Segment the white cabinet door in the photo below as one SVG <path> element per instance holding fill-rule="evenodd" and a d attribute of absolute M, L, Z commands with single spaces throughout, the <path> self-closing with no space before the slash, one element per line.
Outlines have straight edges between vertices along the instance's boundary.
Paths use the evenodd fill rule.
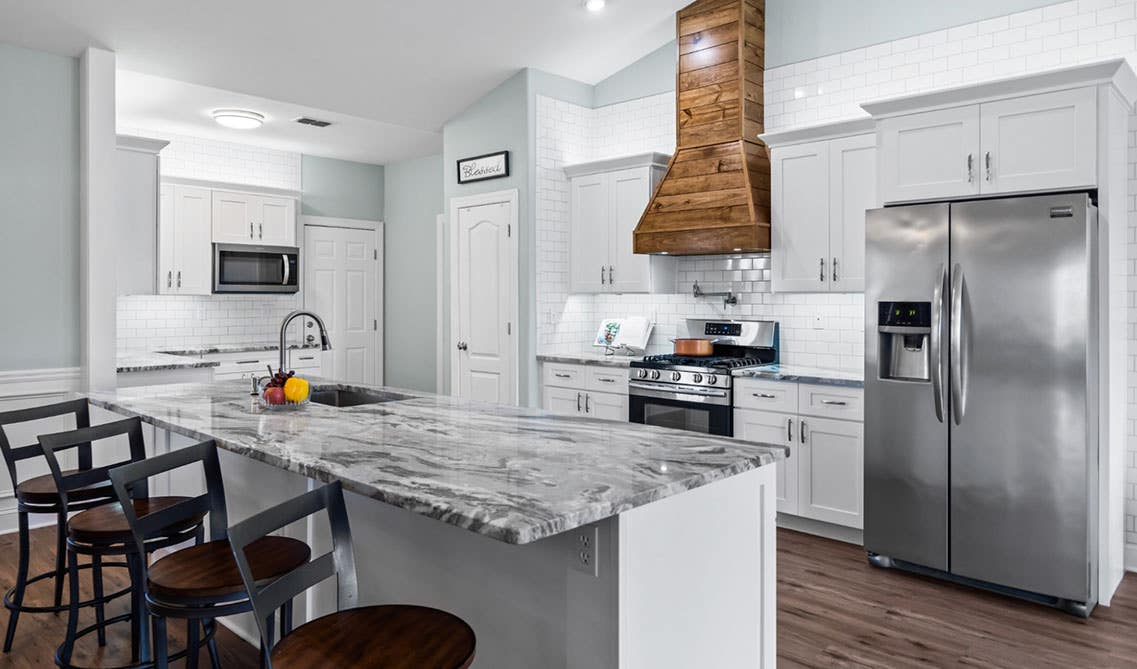
<path fill-rule="evenodd" d="M 158 290 L 160 294 L 171 294 L 177 292 L 174 283 L 174 276 L 176 260 L 174 225 L 174 186 L 169 184 L 163 184 L 159 190 L 158 265 Z"/>
<path fill-rule="evenodd" d="M 257 226 L 257 242 L 268 245 L 285 246 L 296 246 L 296 219 L 295 200 L 291 198 L 257 196 L 254 201 L 254 221 Z"/>
<path fill-rule="evenodd" d="M 212 191 L 212 237 L 214 242 L 235 243 L 254 243 L 258 242 L 255 218 L 256 196 L 246 194 L 221 191 Z"/>
<path fill-rule="evenodd" d="M 611 217 L 609 239 L 609 263 L 608 290 L 615 292 L 649 292 L 651 288 L 651 256 L 633 254 L 633 233 L 649 201 L 652 188 L 650 167 L 641 167 L 610 173 Z"/>
<path fill-rule="evenodd" d="M 823 141 L 774 149 L 772 157 L 772 286 L 774 291 L 824 291 L 828 289 L 829 227 L 828 188 L 829 172 L 828 143 Z"/>
<path fill-rule="evenodd" d="M 859 529 L 863 528 L 863 462 L 864 440 L 862 423 L 849 421 L 804 417 L 799 421 L 799 515 L 822 521 Z"/>
<path fill-rule="evenodd" d="M 584 391 L 565 388 L 546 386 L 544 390 L 544 409 L 560 415 L 578 415 L 583 411 Z"/>
<path fill-rule="evenodd" d="M 1096 147 L 1097 143 L 1096 92 L 1094 88 L 1080 88 L 986 103 L 981 106 L 982 193 L 1048 190 L 1060 188 L 1091 187 L 1096 185 Z"/>
<path fill-rule="evenodd" d="M 830 260 L 829 274 L 830 290 L 842 292 L 860 292 L 864 290 L 865 265 L 865 211 L 877 207 L 876 180 L 876 134 L 869 134 L 832 140 L 829 144 L 829 238 Z"/>
<path fill-rule="evenodd" d="M 744 440 L 772 444 L 783 444 L 789 446 L 790 454 L 788 458 L 777 463 L 776 490 L 777 512 L 797 515 L 799 511 L 798 504 L 799 451 L 794 444 L 797 428 L 797 417 L 791 414 L 750 410 L 734 410 L 734 437 Z"/>
<path fill-rule="evenodd" d="M 883 119 L 878 123 L 880 197 L 885 203 L 939 199 L 980 193 L 981 169 L 979 152 L 980 140 L 980 109 L 978 105 L 967 106 Z"/>
<path fill-rule="evenodd" d="M 606 290 L 608 281 L 607 269 L 609 264 L 609 215 L 610 201 L 609 190 L 610 180 L 606 174 L 595 174 L 573 178 L 571 184 L 570 276 L 570 291 L 576 293 L 594 293 Z"/>
<path fill-rule="evenodd" d="M 177 185 L 174 187 L 173 222 L 174 258 L 173 267 L 174 271 L 173 290 L 178 294 L 211 295 L 212 283 L 211 231 L 210 227 L 211 191 L 203 188 Z"/>
<path fill-rule="evenodd" d="M 629 411 L 628 396 L 624 394 L 591 392 L 586 395 L 585 402 L 586 414 L 592 417 L 601 419 L 628 422 L 629 418 Z"/>

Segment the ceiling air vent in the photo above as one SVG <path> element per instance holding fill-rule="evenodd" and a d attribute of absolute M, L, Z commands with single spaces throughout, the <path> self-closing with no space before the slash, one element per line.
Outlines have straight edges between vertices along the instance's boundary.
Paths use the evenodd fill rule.
<path fill-rule="evenodd" d="M 300 117 L 294 120 L 298 123 L 323 128 L 331 125 L 331 122 L 316 119 L 308 117 Z"/>

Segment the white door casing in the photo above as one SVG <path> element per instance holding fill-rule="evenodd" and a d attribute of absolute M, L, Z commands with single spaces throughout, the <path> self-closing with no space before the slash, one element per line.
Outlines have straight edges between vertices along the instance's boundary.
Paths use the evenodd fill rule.
<path fill-rule="evenodd" d="M 516 404 L 519 400 L 519 357 L 517 324 L 519 316 L 517 223 L 518 219 L 518 192 L 514 190 L 451 199 L 451 328 L 452 334 L 451 393 L 465 398 L 504 404 Z"/>
<path fill-rule="evenodd" d="M 330 360 L 330 376 L 337 380 L 370 384 L 382 383 L 382 354 L 379 329 L 380 261 L 382 257 L 382 230 L 354 229 L 305 225 L 304 278 L 303 292 L 305 307 L 321 316 L 328 328 L 332 350 L 325 354 L 325 360 Z"/>

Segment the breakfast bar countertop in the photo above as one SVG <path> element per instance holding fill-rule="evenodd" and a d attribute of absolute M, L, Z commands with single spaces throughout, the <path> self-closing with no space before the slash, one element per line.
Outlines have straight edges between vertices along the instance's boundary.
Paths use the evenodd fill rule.
<path fill-rule="evenodd" d="M 623 422 L 561 416 L 543 410 L 483 403 L 454 397 L 385 388 L 313 382 L 313 391 L 339 388 L 373 394 L 385 401 L 343 409 L 312 403 L 293 411 L 272 411 L 261 408 L 245 382 L 227 381 L 208 384 L 174 384 L 89 392 L 91 403 L 194 439 L 213 439 L 222 448 L 298 474 L 325 481 L 342 480 L 347 490 L 508 543 L 525 544 L 761 467 L 788 457 L 785 447 Z"/>

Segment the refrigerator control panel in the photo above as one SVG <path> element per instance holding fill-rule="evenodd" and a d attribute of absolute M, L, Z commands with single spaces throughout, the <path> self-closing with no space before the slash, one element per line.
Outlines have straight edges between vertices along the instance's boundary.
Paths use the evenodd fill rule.
<path fill-rule="evenodd" d="M 930 302 L 878 302 L 878 325 L 888 327 L 905 327 L 930 328 L 931 322 L 931 311 Z"/>

